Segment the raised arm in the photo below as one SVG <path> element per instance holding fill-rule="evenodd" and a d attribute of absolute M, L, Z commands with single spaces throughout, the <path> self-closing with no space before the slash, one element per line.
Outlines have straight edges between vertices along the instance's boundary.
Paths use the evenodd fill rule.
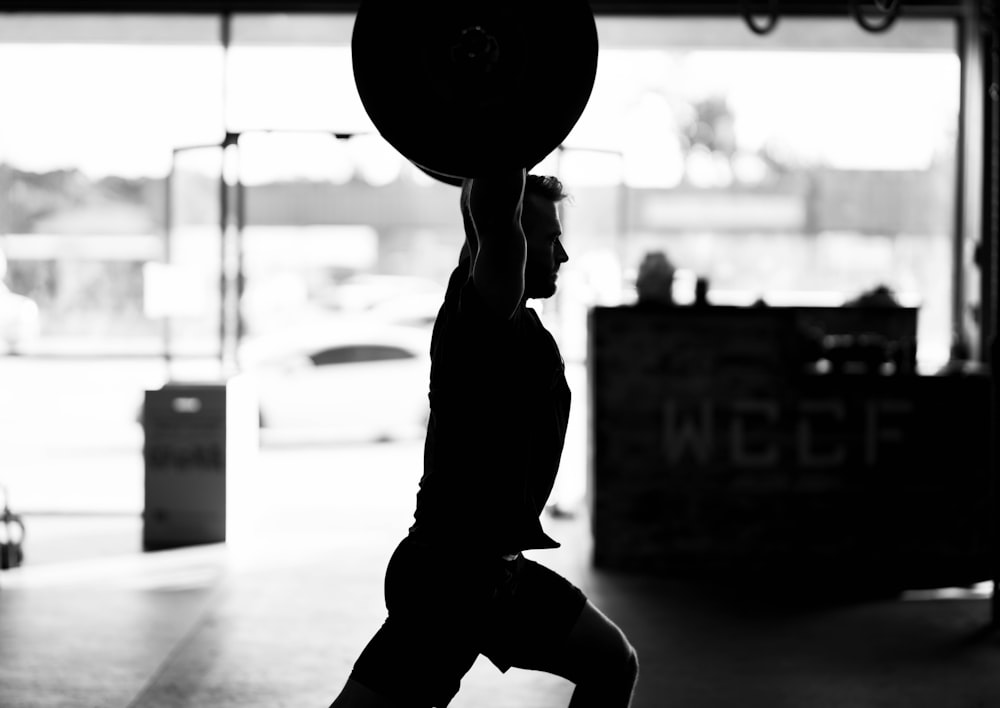
<path fill-rule="evenodd" d="M 526 173 L 523 169 L 515 172 L 503 173 L 464 181 L 462 193 L 462 210 L 472 265 L 473 282 L 477 290 L 493 311 L 505 318 L 510 318 L 523 298 L 525 285 L 526 243 L 521 221 Z"/>

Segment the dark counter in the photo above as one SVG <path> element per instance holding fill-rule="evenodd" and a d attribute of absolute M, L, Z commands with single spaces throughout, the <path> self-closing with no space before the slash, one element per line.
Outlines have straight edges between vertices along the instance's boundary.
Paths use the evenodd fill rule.
<path fill-rule="evenodd" d="M 590 315 L 591 464 L 590 481 L 595 563 L 600 567 L 698 577 L 864 583 L 903 588 L 961 585 L 988 579 L 990 494 L 989 443 L 990 388 L 987 376 L 935 377 L 906 373 L 917 325 L 914 310 L 856 311 L 862 308 L 596 308 Z M 815 374 L 812 345 L 818 327 L 837 334 L 874 333 L 902 343 L 903 364 L 887 368 L 896 374 L 854 373 Z"/>

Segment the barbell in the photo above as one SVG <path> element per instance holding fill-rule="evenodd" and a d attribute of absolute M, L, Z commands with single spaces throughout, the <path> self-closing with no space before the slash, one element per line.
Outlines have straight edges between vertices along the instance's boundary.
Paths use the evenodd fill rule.
<path fill-rule="evenodd" d="M 353 71 L 360 99 L 375 128 L 390 145 L 427 174 L 450 184 L 461 184 L 462 179 L 504 169 L 532 168 L 560 145 L 578 121 L 589 100 L 597 71 L 598 39 L 594 15 L 586 0 L 361 0 L 351 39 Z"/>

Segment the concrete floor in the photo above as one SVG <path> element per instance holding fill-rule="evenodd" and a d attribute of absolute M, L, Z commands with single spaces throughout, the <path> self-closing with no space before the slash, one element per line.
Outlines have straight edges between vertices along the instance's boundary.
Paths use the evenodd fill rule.
<path fill-rule="evenodd" d="M 133 516 L 72 522 L 65 518 L 28 517 L 36 546 L 28 545 L 29 562 L 20 569 L 0 573 L 0 708 L 131 708 L 327 706 L 342 685 L 358 652 L 383 619 L 381 584 L 385 562 L 407 525 L 419 466 L 419 444 L 330 450 L 272 450 L 234 487 L 235 511 L 229 543 L 145 554 L 138 551 L 139 520 Z M 532 554 L 573 580 L 626 631 L 639 652 L 642 670 L 634 708 L 721 708 L 994 708 L 1000 705 L 1000 633 L 986 632 L 990 606 L 983 593 L 961 593 L 951 600 L 932 593 L 848 603 L 816 602 L 810 587 L 792 588 L 782 599 L 700 589 L 674 580 L 594 571 L 589 562 L 590 543 L 586 516 L 544 519 L 548 530 L 564 548 Z M 547 708 L 567 705 L 572 686 L 559 678 L 514 670 L 503 676 L 482 658 L 467 676 L 454 708 Z"/>

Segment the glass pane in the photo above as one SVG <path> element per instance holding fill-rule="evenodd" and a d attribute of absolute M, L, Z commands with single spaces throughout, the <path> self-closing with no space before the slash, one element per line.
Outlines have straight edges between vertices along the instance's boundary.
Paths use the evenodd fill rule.
<path fill-rule="evenodd" d="M 165 238 L 164 270 L 160 283 L 155 283 L 147 270 L 146 292 L 147 314 L 160 320 L 164 339 L 163 348 L 171 356 L 180 359 L 177 363 L 183 369 L 187 359 L 218 359 L 221 349 L 221 265 L 223 261 L 221 220 L 222 206 L 220 193 L 225 154 L 220 146 L 197 147 L 176 150 L 169 185 L 169 229 Z M 150 301 L 154 296 L 164 303 L 159 309 L 154 309 Z"/>
<path fill-rule="evenodd" d="M 373 128 L 357 94 L 350 57 L 350 40 L 354 15 L 298 16 L 276 15 L 236 15 L 233 19 L 227 82 L 228 122 L 231 129 L 241 131 L 261 129 L 274 130 L 325 130 L 337 132 L 372 132 Z"/>
<path fill-rule="evenodd" d="M 143 388 L 162 383 L 165 334 L 174 354 L 214 356 L 220 333 L 220 145 L 227 129 L 241 134 L 227 175 L 245 184 L 245 229 L 228 237 L 246 284 L 239 310 L 245 344 L 308 342 L 329 330 L 392 323 L 427 332 L 464 239 L 456 189 L 428 179 L 375 135 L 355 90 L 349 55 L 351 16 L 236 15 L 228 60 L 221 49 L 219 17 L 0 15 L 0 63 L 30 70 L 0 72 L 0 249 L 5 255 L 4 286 L 34 303 L 39 316 L 17 348 L 28 355 L 0 360 L 3 478 L 21 507 L 141 509 L 141 431 L 136 421 Z M 562 205 L 568 254 L 556 298 L 535 304 L 560 342 L 577 405 L 585 405 L 585 315 L 589 306 L 633 302 L 637 269 L 647 254 L 663 252 L 676 268 L 675 299 L 690 302 L 698 276 L 708 281 L 711 302 L 843 303 L 881 284 L 920 308 L 919 356 L 928 369 L 945 359 L 951 335 L 950 309 L 959 67 L 952 23 L 904 18 L 887 35 L 866 35 L 850 19 L 784 20 L 768 38 L 753 35 L 739 19 L 601 18 L 601 64 L 590 104 L 566 143 L 534 171 L 560 174 L 574 197 Z M 567 443 L 564 470 L 557 493 L 570 503 L 583 489 L 586 438 L 574 428 Z M 145 353 L 146 359 L 87 361 L 66 354 Z M 81 458 L 77 446 L 115 443 L 115 454 Z M 70 483 L 51 482 L 48 470 L 72 476 Z M 175 169 L 168 212 L 165 179 Z M 570 419 L 582 427 L 588 417 L 581 409 Z"/>
<path fill-rule="evenodd" d="M 166 180 L 175 146 L 196 143 L 219 143 L 222 137 L 222 60 L 218 18 L 144 15 L 37 15 L 0 13 L 0 82 L 0 258 L 3 287 L 32 303 L 38 319 L 17 342 L 0 342 L 4 355 L 9 344 L 19 356 L 0 356 L 0 447 L 4 452 L 0 483 L 8 488 L 15 512 L 119 512 L 132 532 L 143 504 L 143 436 L 139 418 L 144 390 L 163 384 L 163 317 L 149 309 L 150 274 L 166 260 Z M 44 541 L 49 526 L 32 518 L 28 537 Z M 94 547 L 114 552 L 121 533 L 111 539 L 95 538 Z M 85 536 L 73 548 L 87 556 Z M 130 551 L 139 537 L 128 535 Z"/>
<path fill-rule="evenodd" d="M 920 307 L 918 356 L 925 370 L 933 370 L 947 359 L 951 336 L 951 296 L 956 138 L 959 94 L 959 68 L 953 24 L 945 21 L 903 20 L 887 35 L 869 35 L 850 20 L 783 19 L 773 34 L 762 38 L 751 34 L 740 19 L 697 20 L 601 18 L 601 62 L 591 101 L 563 148 L 542 166 L 562 175 L 576 197 L 564 210 L 570 259 L 558 298 L 559 322 L 569 354 L 581 358 L 585 351 L 584 314 L 588 306 L 633 301 L 636 272 L 645 255 L 662 252 L 676 269 L 677 302 L 690 303 L 697 278 L 707 279 L 711 303 L 748 304 L 760 299 L 775 305 L 840 305 L 881 285 L 889 288 L 900 303 Z"/>
<path fill-rule="evenodd" d="M 174 146 L 222 140 L 222 51 L 204 42 L 219 35 L 217 18 L 135 16 L 79 17 L 0 15 L 0 65 L 22 69 L 0 73 L 0 90 L 6 108 L 0 113 L 0 187 L 5 208 L 0 209 L 0 247 L 8 261 L 7 286 L 36 302 L 40 312 L 39 337 L 30 342 L 30 351 L 64 353 L 76 351 L 157 352 L 160 347 L 158 324 L 143 312 L 143 265 L 161 258 L 164 227 L 164 183 Z"/>
<path fill-rule="evenodd" d="M 242 133 L 239 144 L 240 176 L 246 186 L 246 220 L 243 235 L 245 290 L 241 305 L 245 337 L 241 346 L 250 362 L 255 351 L 266 350 L 283 341 L 313 341 L 322 331 L 355 333 L 361 337 L 373 325 L 407 325 L 426 330 L 441 303 L 445 282 L 455 262 L 463 237 L 457 211 L 458 190 L 425 177 L 376 134 L 339 138 L 326 131 L 276 131 Z"/>

